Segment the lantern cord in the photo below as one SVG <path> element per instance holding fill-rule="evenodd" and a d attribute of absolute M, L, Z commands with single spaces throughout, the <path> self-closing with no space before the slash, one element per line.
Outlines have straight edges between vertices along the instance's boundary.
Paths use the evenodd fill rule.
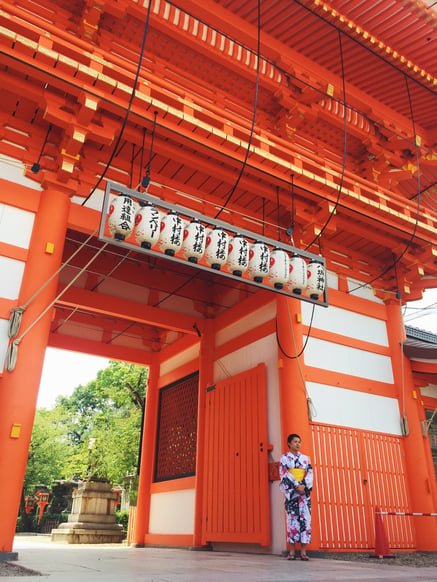
<path fill-rule="evenodd" d="M 291 317 L 289 310 L 289 306 L 287 301 L 287 309 L 289 321 L 289 324 L 291 331 L 294 351 L 296 355 L 292 356 L 288 355 L 283 349 L 280 343 L 279 339 L 277 321 L 277 315 L 276 318 L 276 339 L 281 352 L 288 359 L 296 359 L 302 383 L 306 395 L 308 414 L 309 420 L 312 420 L 318 415 L 315 407 L 306 387 L 306 384 L 302 370 L 300 360 L 300 356 L 303 354 L 310 336 L 311 329 L 315 306 L 313 303 L 313 305 L 310 323 L 306 339 L 303 347 L 299 354 L 297 352 L 297 347 Z"/>
<path fill-rule="evenodd" d="M 132 150 L 131 163 L 130 182 L 130 189 L 132 189 L 133 181 L 134 164 L 135 156 L 135 143 L 132 143 Z"/>
<path fill-rule="evenodd" d="M 36 169 L 35 173 L 39 172 L 39 163 L 41 159 L 43 152 L 48 140 L 49 135 L 52 129 L 52 124 L 49 124 L 43 144 L 41 148 L 41 150 L 36 163 L 31 167 Z"/>
<path fill-rule="evenodd" d="M 348 111 L 346 99 L 346 85 L 345 81 L 344 58 L 342 44 L 342 39 L 340 30 L 338 30 L 338 35 L 340 56 L 342 80 L 343 98 L 344 129 L 343 161 L 340 182 L 338 188 L 337 198 L 333 207 L 326 221 L 314 239 L 305 247 L 305 251 L 312 246 L 321 236 L 335 214 L 339 203 L 342 191 L 346 166 L 347 146 L 347 115 Z"/>
<path fill-rule="evenodd" d="M 312 307 L 312 312 L 309 326 L 308 327 L 308 332 L 303 346 L 301 351 L 297 355 L 297 349 L 295 345 L 295 355 L 294 356 L 287 354 L 281 345 L 279 338 L 278 328 L 277 321 L 277 316 L 275 321 L 276 329 L 276 339 L 281 352 L 288 359 L 298 359 L 304 352 L 306 348 L 311 332 L 314 313 L 315 307 L 314 303 Z M 287 307 L 290 325 L 294 339 L 294 333 L 290 315 L 288 307 L 288 302 Z"/>
<path fill-rule="evenodd" d="M 291 222 L 290 226 L 286 231 L 286 235 L 289 236 L 292 241 L 293 241 L 293 235 L 295 224 L 295 203 L 294 182 L 294 174 L 291 174 Z"/>
<path fill-rule="evenodd" d="M 142 43 L 132 90 L 122 125 L 120 132 L 109 159 L 97 182 L 88 195 L 82 203 L 83 207 L 97 189 L 109 169 L 121 140 L 131 111 L 133 101 L 136 93 L 136 89 L 142 64 L 146 40 L 148 34 L 150 14 L 151 12 L 152 0 L 148 2 L 146 21 L 143 34 Z"/>
<path fill-rule="evenodd" d="M 420 163 L 419 148 L 417 142 L 417 137 L 415 120 L 410 91 L 408 83 L 408 77 L 404 74 L 409 105 L 413 131 L 417 169 L 417 208 L 415 221 L 413 231 L 402 253 L 384 270 L 369 281 L 362 284 L 346 292 L 351 293 L 367 285 L 371 285 L 372 283 L 386 274 L 398 264 L 404 256 L 411 245 L 416 235 L 417 228 L 420 214 L 421 194 L 421 181 L 420 177 L 421 173 Z"/>
<path fill-rule="evenodd" d="M 251 125 L 245 156 L 239 174 L 235 183 L 229 192 L 227 197 L 224 203 L 215 216 L 215 219 L 217 219 L 230 201 L 241 179 L 246 166 L 251 147 L 254 131 L 258 103 L 260 72 L 260 55 L 261 51 L 260 47 L 261 27 L 261 0 L 257 0 L 257 42 L 256 61 L 257 65 L 256 70 L 256 76 L 255 99 Z"/>
<path fill-rule="evenodd" d="M 32 296 L 28 301 L 21 306 L 11 309 L 11 316 L 9 322 L 8 334 L 10 338 L 14 338 L 17 336 L 21 322 L 22 314 L 29 305 L 45 288 L 72 260 L 84 247 L 98 231 L 98 227 L 78 248 L 53 274 Z"/>
<path fill-rule="evenodd" d="M 142 172 L 144 165 L 144 158 L 145 142 L 146 128 L 143 127 L 143 133 L 142 144 L 140 162 L 139 182 L 136 188 L 137 191 L 140 191 L 140 187 L 143 179 Z"/>
<path fill-rule="evenodd" d="M 277 207 L 277 217 L 278 237 L 278 241 L 279 243 L 281 238 L 280 223 L 280 212 L 279 193 L 279 186 L 276 187 Z"/>
<path fill-rule="evenodd" d="M 18 345 L 21 341 L 55 304 L 82 274 L 90 266 L 106 247 L 110 243 L 105 243 L 94 255 L 88 262 L 75 276 L 68 284 L 42 312 L 28 327 L 23 333 L 10 344 L 8 351 L 10 354 L 6 368 L 8 372 L 12 372 L 16 365 Z"/>
<path fill-rule="evenodd" d="M 149 185 L 150 182 L 151 164 L 153 156 L 153 148 L 155 135 L 157 115 L 158 113 L 156 110 L 154 113 L 154 119 L 152 131 L 150 148 L 149 159 L 147 165 L 146 172 L 145 176 L 142 181 L 142 186 L 147 189 Z"/>

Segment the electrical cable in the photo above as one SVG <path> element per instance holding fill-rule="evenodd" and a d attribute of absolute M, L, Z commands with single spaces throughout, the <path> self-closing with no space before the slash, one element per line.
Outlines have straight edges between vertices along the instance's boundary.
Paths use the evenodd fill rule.
<path fill-rule="evenodd" d="M 251 147 L 254 132 L 258 103 L 260 72 L 260 55 L 261 51 L 260 48 L 261 26 L 261 8 L 260 6 L 261 0 L 257 0 L 257 45 L 256 60 L 257 64 L 256 69 L 256 76 L 255 99 L 250 132 L 244 159 L 238 176 L 234 185 L 229 192 L 225 201 L 221 208 L 215 215 L 215 219 L 217 219 L 230 201 L 241 179 L 247 163 Z"/>
<path fill-rule="evenodd" d="M 351 293 L 367 285 L 371 285 L 375 281 L 385 275 L 399 263 L 410 247 L 415 237 L 420 215 L 421 193 L 421 184 L 420 177 L 421 171 L 420 164 L 419 149 L 417 143 L 417 137 L 415 120 L 410 91 L 408 83 L 408 77 L 404 75 L 411 117 L 416 156 L 417 170 L 417 187 L 418 191 L 417 198 L 417 208 L 415 221 L 413 231 L 405 248 L 398 258 L 394 260 L 393 264 L 390 265 L 379 274 L 369 281 L 358 286 L 353 289 L 347 291 L 347 293 Z"/>
<path fill-rule="evenodd" d="M 335 213 L 338 207 L 343 186 L 346 167 L 347 149 L 347 112 L 346 91 L 344 59 L 341 36 L 341 32 L 338 30 L 338 36 L 340 53 L 341 73 L 342 78 L 343 98 L 344 124 L 344 134 L 343 157 L 343 161 L 340 182 L 338 189 L 337 198 L 331 211 L 326 221 L 314 239 L 304 248 L 307 250 L 319 239 L 327 227 Z"/>
<path fill-rule="evenodd" d="M 88 195 L 81 204 L 83 207 L 97 189 L 107 173 L 114 158 L 124 132 L 131 110 L 132 105 L 136 92 L 137 85 L 141 69 L 147 35 L 148 35 L 150 14 L 151 12 L 152 1 L 149 0 L 148 4 L 146 20 L 143 35 L 140 53 L 132 90 L 119 135 L 114 146 L 112 153 L 106 165 L 97 182 Z"/>
<path fill-rule="evenodd" d="M 105 243 L 99 250 L 78 273 L 55 298 L 49 304 L 18 338 L 14 339 L 12 343 L 10 343 L 7 353 L 6 363 L 5 367 L 8 372 L 10 372 L 14 370 L 17 358 L 18 346 L 22 340 L 31 330 L 65 293 L 81 275 L 106 247 L 110 243 Z"/>
<path fill-rule="evenodd" d="M 8 337 L 14 339 L 17 335 L 21 324 L 22 314 L 29 305 L 45 288 L 72 260 L 93 237 L 98 231 L 98 227 L 78 248 L 53 274 L 23 305 L 11 309 L 11 315 L 8 326 Z"/>
<path fill-rule="evenodd" d="M 295 349 L 296 355 L 293 356 L 286 353 L 281 344 L 279 338 L 278 328 L 277 321 L 277 315 L 275 320 L 276 326 L 276 338 L 279 348 L 282 353 L 286 358 L 291 360 L 300 358 L 300 357 L 304 352 L 308 343 L 310 337 L 315 307 L 315 304 L 312 305 L 312 311 L 307 333 L 305 341 L 301 350 L 298 355 Z M 291 320 L 290 315 L 288 308 L 288 302 L 287 307 L 290 323 L 290 327 L 292 330 L 292 334 L 294 334 Z"/>

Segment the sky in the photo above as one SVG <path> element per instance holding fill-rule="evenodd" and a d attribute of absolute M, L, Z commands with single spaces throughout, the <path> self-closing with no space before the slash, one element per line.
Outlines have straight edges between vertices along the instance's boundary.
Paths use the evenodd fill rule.
<path fill-rule="evenodd" d="M 105 368 L 110 364 L 108 359 L 52 348 L 47 348 L 37 405 L 37 407 L 54 408 L 55 400 L 58 395 L 69 396 L 77 386 L 86 384 L 96 378 L 98 371 Z M 437 288 L 425 292 L 422 300 L 409 303 L 404 310 L 404 321 L 408 325 L 437 334 Z"/>

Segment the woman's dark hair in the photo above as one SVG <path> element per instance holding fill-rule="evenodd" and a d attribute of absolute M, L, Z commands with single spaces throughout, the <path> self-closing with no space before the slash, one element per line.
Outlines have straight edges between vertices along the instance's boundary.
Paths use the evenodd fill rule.
<path fill-rule="evenodd" d="M 288 435 L 287 442 L 287 444 L 290 444 L 293 439 L 297 437 L 298 438 L 301 440 L 301 436 L 295 433 L 291 433 L 293 434 Z"/>

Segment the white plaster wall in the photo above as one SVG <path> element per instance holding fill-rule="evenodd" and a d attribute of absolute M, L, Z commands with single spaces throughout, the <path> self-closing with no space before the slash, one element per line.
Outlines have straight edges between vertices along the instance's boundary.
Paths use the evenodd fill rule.
<path fill-rule="evenodd" d="M 304 355 L 306 365 L 343 374 L 347 374 L 366 379 L 388 383 L 393 383 L 394 380 L 391 359 L 390 357 L 365 351 L 340 344 L 336 344 L 315 338 L 310 337 Z"/>
<path fill-rule="evenodd" d="M 255 328 L 268 321 L 272 320 L 276 314 L 276 304 L 274 300 L 272 302 L 251 313 L 245 317 L 226 327 L 216 334 L 216 346 L 219 346 L 239 336 L 243 333 Z"/>
<path fill-rule="evenodd" d="M 179 367 L 184 365 L 190 362 L 199 357 L 199 353 L 200 345 L 196 344 L 190 348 L 163 362 L 160 366 L 160 376 L 164 375 L 171 372 Z"/>
<path fill-rule="evenodd" d="M 398 400 L 396 399 L 318 383 L 307 382 L 306 386 L 316 411 L 313 421 L 324 424 L 329 424 L 365 430 L 401 435 L 400 414 Z"/>
<path fill-rule="evenodd" d="M 9 343 L 8 330 L 8 320 L 0 319 L 0 374 L 3 372 L 4 368 L 6 354 Z"/>
<path fill-rule="evenodd" d="M 25 263 L 22 261 L 2 256 L 0 256 L 0 298 L 14 300 L 18 299 L 20 289 L 24 271 Z"/>
<path fill-rule="evenodd" d="M 347 282 L 348 286 L 348 290 L 352 293 L 353 296 L 360 297 L 377 303 L 384 304 L 383 300 L 375 296 L 372 288 L 368 285 L 362 282 L 347 278 Z M 364 286 L 362 287 L 359 286 L 364 284 Z"/>
<path fill-rule="evenodd" d="M 0 176 L 5 180 L 28 187 L 35 190 L 41 191 L 42 187 L 39 183 L 24 176 L 25 166 L 21 161 L 5 155 L 0 155 Z"/>
<path fill-rule="evenodd" d="M 150 534 L 194 534 L 195 489 L 188 489 L 186 490 L 157 493 L 151 495 L 149 530 Z"/>
<path fill-rule="evenodd" d="M 429 384 L 429 385 L 420 389 L 422 395 L 428 397 L 437 398 L 437 385 L 435 384 Z"/>
<path fill-rule="evenodd" d="M 327 271 L 327 277 L 328 297 L 328 303 L 329 301 L 329 289 L 333 289 L 338 290 L 338 276 L 337 274 L 330 271 Z M 304 303 L 306 302 L 301 302 Z"/>
<path fill-rule="evenodd" d="M 28 249 L 32 232 L 35 215 L 34 213 L 30 212 L 0 203 L 0 241 L 17 247 Z"/>
<path fill-rule="evenodd" d="M 315 306 L 312 327 L 317 329 L 324 330 L 359 340 L 368 342 L 387 347 L 389 345 L 386 325 L 385 321 L 333 306 L 326 308 Z M 313 308 L 312 304 L 302 302 L 302 317 L 304 325 L 309 325 Z"/>

